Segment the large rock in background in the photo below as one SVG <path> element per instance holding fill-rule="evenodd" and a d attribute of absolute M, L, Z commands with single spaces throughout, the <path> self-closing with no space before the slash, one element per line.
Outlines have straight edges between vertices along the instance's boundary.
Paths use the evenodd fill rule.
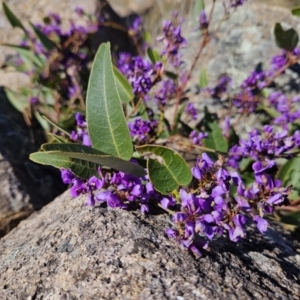
<path fill-rule="evenodd" d="M 21 114 L 16 111 L 8 101 L 2 88 L 0 91 L 0 237 L 17 225 L 19 221 L 27 217 L 33 211 L 42 207 L 51 201 L 65 189 L 61 182 L 59 172 L 53 169 L 37 165 L 29 161 L 28 157 L 31 152 L 37 151 L 42 143 L 45 142 L 45 137 L 42 129 L 38 126 L 37 122 L 33 121 L 33 126 L 28 128 Z M 75 15 L 74 11 L 76 7 L 81 5 L 83 1 L 73 0 L 53 0 L 49 1 L 39 0 L 24 0 L 20 1 L 12 0 L 4 0 L 26 26 L 29 26 L 28 21 L 34 22 L 40 22 L 44 16 L 51 12 L 58 12 L 62 17 L 64 22 Z M 4 14 L 1 0 L 0 15 L 0 39 L 1 43 L 18 44 L 23 36 L 22 29 L 12 27 Z M 15 90 L 23 86 L 29 85 L 29 78 L 25 75 L 8 68 L 4 70 L 0 69 L 0 86 L 5 86 Z M 0 67 L 3 65 L 8 57 L 16 53 L 8 47 L 0 46 Z M 84 4 L 85 10 L 91 13 L 95 10 L 96 2 L 93 0 L 86 0 Z"/>
<path fill-rule="evenodd" d="M 187 299 L 239 299 L 300 299 L 300 248 L 299 241 L 279 227 L 271 227 L 265 235 L 258 234 L 256 229 L 249 230 L 248 240 L 235 244 L 221 237 L 211 243 L 211 249 L 198 261 L 189 253 L 178 248 L 175 242 L 165 237 L 164 230 L 171 225 L 168 216 L 157 210 L 153 215 L 145 216 L 137 211 L 131 212 L 100 207 L 90 208 L 83 206 L 85 195 L 73 200 L 67 191 L 38 212 L 36 212 L 0 240 L 0 267 L 1 299 L 145 299 L 149 300 L 166 299 L 180 300 Z"/>
<path fill-rule="evenodd" d="M 20 220 L 25 218 L 34 210 L 39 209 L 51 201 L 65 189 L 61 181 L 59 171 L 51 168 L 35 164 L 29 160 L 29 154 L 39 149 L 41 144 L 46 141 L 43 130 L 34 120 L 31 129 L 27 126 L 22 115 L 13 108 L 6 97 L 3 89 L 0 89 L 0 188 L 0 237 L 17 225 Z"/>
<path fill-rule="evenodd" d="M 2 88 L 0 94 L 0 238 L 4 235 L 35 210 L 39 209 L 51 201 L 66 188 L 61 181 L 59 171 L 52 168 L 42 166 L 31 162 L 28 158 L 31 153 L 37 151 L 46 140 L 44 133 L 35 120 L 30 128 L 26 124 L 22 115 L 15 110 L 6 97 Z M 74 17 L 74 9 L 78 6 L 84 7 L 87 12 L 94 13 L 97 5 L 103 5 L 104 1 L 88 0 L 83 3 L 79 1 L 38 1 L 32 0 L 20 2 L 10 0 L 6 2 L 17 16 L 27 25 L 29 20 L 33 22 L 40 22 L 44 16 L 51 12 L 56 12 L 61 15 L 63 23 Z M 5 86 L 14 90 L 30 84 L 29 78 L 24 74 L 8 69 L 0 69 L 0 87 Z M 127 45 L 128 36 L 121 31 L 115 32 L 105 28 L 94 36 L 95 49 L 101 42 L 110 40 L 113 46 L 120 43 L 124 45 L 123 51 L 129 51 L 133 48 Z M 22 32 L 19 28 L 13 29 L 3 14 L 1 6 L 0 13 L 0 41 L 17 45 L 22 36 Z M 13 51 L 6 47 L 0 47 L 0 66 L 9 55 L 13 55 Z M 123 21 L 111 9 L 106 5 L 106 13 L 115 21 Z"/>

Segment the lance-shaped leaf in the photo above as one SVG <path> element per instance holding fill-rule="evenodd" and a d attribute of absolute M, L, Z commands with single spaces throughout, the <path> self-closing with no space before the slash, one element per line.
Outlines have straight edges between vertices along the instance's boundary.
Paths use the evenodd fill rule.
<path fill-rule="evenodd" d="M 47 133 L 48 138 L 48 142 L 51 143 L 69 143 L 70 141 L 69 139 L 62 136 L 57 135 L 52 133 Z"/>
<path fill-rule="evenodd" d="M 33 63 L 38 67 L 43 67 L 45 64 L 45 59 L 38 55 L 33 52 L 30 48 L 23 46 L 16 45 L 3 43 L 3 44 L 0 45 L 3 46 L 11 48 L 16 50 L 17 51 L 28 68 L 32 68 L 32 63 Z"/>
<path fill-rule="evenodd" d="M 118 157 L 127 160 L 131 159 L 133 152 L 133 147 L 128 127 L 124 115 L 120 98 L 117 89 L 114 76 L 109 43 L 105 43 L 100 46 L 94 60 L 89 81 L 87 93 L 87 121 L 89 134 L 93 147 L 110 155 Z"/>
<path fill-rule="evenodd" d="M 274 29 L 274 33 L 277 46 L 282 49 L 289 51 L 293 51 L 296 46 L 297 46 L 299 39 L 297 32 L 292 28 L 285 30 L 283 29 L 280 23 L 276 23 Z"/>
<path fill-rule="evenodd" d="M 42 32 L 33 24 L 31 22 L 30 24 L 34 31 L 37 36 L 44 47 L 46 49 L 50 51 L 54 49 L 56 47 L 55 43 L 51 40 Z"/>
<path fill-rule="evenodd" d="M 27 32 L 25 28 L 21 22 L 14 14 L 10 9 L 4 1 L 3 3 L 3 9 L 6 16 L 9 21 L 13 27 L 18 27 L 22 29 L 25 33 L 26 35 L 27 33 Z"/>
<path fill-rule="evenodd" d="M 132 92 L 132 87 L 131 85 L 123 74 L 114 66 L 113 69 L 116 82 L 117 89 L 121 100 L 124 103 L 129 103 L 134 97 L 133 93 Z"/>
<path fill-rule="evenodd" d="M 299 17 L 300 17 L 300 7 L 295 7 L 297 8 L 293 8 L 291 11 L 292 15 Z"/>
<path fill-rule="evenodd" d="M 208 83 L 207 72 L 205 68 L 203 68 L 200 70 L 199 81 L 199 85 L 202 90 L 204 88 L 207 87 Z"/>
<path fill-rule="evenodd" d="M 19 112 L 24 113 L 29 107 L 28 98 L 20 93 L 15 92 L 7 88 L 5 88 L 5 92 L 7 97 L 10 102 Z"/>
<path fill-rule="evenodd" d="M 42 145 L 42 149 L 49 154 L 53 154 L 87 161 L 92 162 L 96 164 L 108 167 L 137 177 L 141 177 L 147 174 L 146 173 L 145 169 L 139 165 L 122 159 L 105 154 L 100 151 L 83 145 L 66 143 L 65 144 L 59 143 L 51 143 Z"/>
<path fill-rule="evenodd" d="M 213 149 L 219 152 L 226 153 L 227 153 L 228 149 L 228 143 L 224 136 L 223 135 L 222 131 L 216 119 L 213 114 L 212 114 L 208 111 L 207 107 L 205 107 L 203 125 L 204 123 L 205 131 L 208 133 L 208 137 L 203 140 L 203 144 L 205 147 Z"/>
<path fill-rule="evenodd" d="M 154 186 L 156 190 L 163 194 L 167 194 L 176 189 L 180 186 L 184 185 L 188 185 L 192 179 L 192 175 L 189 167 L 185 160 L 177 153 L 170 149 L 166 147 L 153 145 L 145 145 L 137 148 L 138 153 L 150 153 L 154 154 L 157 158 L 149 158 L 147 164 L 148 171 L 150 179 Z"/>
<path fill-rule="evenodd" d="M 29 158 L 33 161 L 40 164 L 53 166 L 57 168 L 62 168 L 71 170 L 74 174 L 80 178 L 87 179 L 93 176 L 99 176 L 97 169 L 97 164 L 90 162 L 82 160 L 77 159 L 73 159 L 69 157 L 58 155 L 53 154 L 49 154 L 46 152 L 36 152 L 31 154 Z"/>
<path fill-rule="evenodd" d="M 147 50 L 147 54 L 152 63 L 154 64 L 162 59 L 161 58 L 161 57 L 159 53 L 155 50 L 151 48 L 148 48 Z"/>
<path fill-rule="evenodd" d="M 205 8 L 205 4 L 204 0 L 195 0 L 194 11 L 194 22 L 197 23 L 199 22 L 199 17 L 201 13 L 204 9 Z"/>

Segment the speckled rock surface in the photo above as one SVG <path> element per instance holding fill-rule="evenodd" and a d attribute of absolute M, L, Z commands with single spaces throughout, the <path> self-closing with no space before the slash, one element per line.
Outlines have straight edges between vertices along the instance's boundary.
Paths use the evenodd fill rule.
<path fill-rule="evenodd" d="M 199 75 L 202 68 L 206 68 L 209 81 L 209 86 L 212 87 L 216 84 L 220 76 L 226 74 L 230 76 L 233 80 L 233 88 L 230 92 L 231 96 L 238 92 L 238 88 L 251 72 L 257 68 L 268 70 L 270 66 L 270 60 L 274 55 L 278 55 L 282 52 L 275 44 L 273 33 L 273 29 L 276 22 L 280 22 L 295 29 L 300 33 L 300 27 L 299 18 L 292 16 L 289 9 L 280 7 L 273 7 L 260 3 L 249 1 L 235 11 L 228 20 L 224 21 L 217 32 L 213 31 L 210 37 L 210 42 L 204 50 L 194 69 L 193 75 L 190 84 L 191 91 L 195 90 L 194 86 L 199 83 Z M 183 36 L 187 38 L 187 46 L 183 51 L 183 59 L 188 70 L 193 62 L 193 61 L 200 46 L 201 40 L 197 31 L 195 31 L 195 24 L 191 18 L 187 18 L 182 30 Z M 194 102 L 200 113 L 199 120 L 203 114 L 204 106 L 208 107 L 210 112 L 216 113 L 220 116 L 226 116 L 228 112 L 225 104 L 218 100 L 212 98 L 204 93 L 199 95 L 190 94 L 190 99 Z M 300 80 L 299 67 L 292 70 L 288 69 L 285 74 L 276 80 L 276 86 L 289 95 L 299 94 Z M 245 115 L 241 118 L 236 114 L 236 118 L 232 117 L 232 124 L 236 124 L 236 129 L 239 132 L 248 132 L 252 127 L 257 126 L 263 117 L 258 114 Z M 221 20 L 224 12 L 221 2 L 217 2 L 213 15 L 212 29 L 216 28 L 216 21 Z M 172 116 L 172 107 L 169 112 Z M 211 9 L 207 7 L 207 13 Z"/>
<path fill-rule="evenodd" d="M 279 228 L 271 228 L 264 237 L 251 230 L 247 241 L 236 244 L 220 238 L 213 242 L 211 251 L 198 261 L 192 255 L 179 249 L 173 242 L 164 236 L 164 229 L 169 226 L 169 217 L 160 213 L 146 217 L 137 212 L 122 211 L 118 209 L 112 210 L 101 207 L 89 208 L 83 206 L 85 197 L 72 199 L 67 191 L 41 210 L 33 214 L 0 240 L 0 279 L 1 299 L 156 299 L 240 299 L 300 299 L 300 263 L 299 242 Z"/>

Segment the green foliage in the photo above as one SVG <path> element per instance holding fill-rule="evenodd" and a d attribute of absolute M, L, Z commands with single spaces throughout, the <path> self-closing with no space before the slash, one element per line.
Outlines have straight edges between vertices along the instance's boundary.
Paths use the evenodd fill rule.
<path fill-rule="evenodd" d="M 27 33 L 27 32 L 25 28 L 21 22 L 14 14 L 10 9 L 6 3 L 4 2 L 2 3 L 4 12 L 7 18 L 13 27 L 17 27 L 22 29 L 23 30 L 26 35 Z"/>
<path fill-rule="evenodd" d="M 132 88 L 126 77 L 114 66 L 113 69 L 115 79 L 117 88 L 120 98 L 123 103 L 128 103 L 133 100 L 134 96 L 132 92 Z"/>
<path fill-rule="evenodd" d="M 14 49 L 20 56 L 28 70 L 32 70 L 33 66 L 33 65 L 38 68 L 43 68 L 45 65 L 45 60 L 44 58 L 40 56 L 35 54 L 31 49 L 27 47 L 10 44 L 5 44 L 5 43 L 1 45 L 4 46 Z"/>
<path fill-rule="evenodd" d="M 206 107 L 205 109 L 205 113 L 204 120 L 203 120 L 205 131 L 208 133 L 208 137 L 203 140 L 203 145 L 208 148 L 216 150 L 217 152 L 226 153 L 228 152 L 228 143 L 224 136 L 223 135 L 222 131 L 217 121 L 213 117 L 213 115 L 209 113 L 209 112 Z"/>
<path fill-rule="evenodd" d="M 185 160 L 177 153 L 170 149 L 162 146 L 148 145 L 137 147 L 137 151 L 142 154 L 149 153 L 154 154 L 156 158 L 148 158 L 147 166 L 150 179 L 154 186 L 156 190 L 163 194 L 167 194 L 176 189 L 180 186 L 188 185 L 192 179 L 192 175 L 189 167 Z"/>
<path fill-rule="evenodd" d="M 205 6 L 205 1 L 203 0 L 195 0 L 194 11 L 194 22 L 197 23 L 198 23 L 198 19 L 201 12 L 204 10 Z"/>
<path fill-rule="evenodd" d="M 36 152 L 31 154 L 29 158 L 33 161 L 37 163 L 45 165 L 50 165 L 59 168 L 70 169 L 74 174 L 80 178 L 87 179 L 93 176 L 97 176 L 99 175 L 97 171 L 97 165 L 94 163 L 78 159 L 75 159 L 65 156 L 53 154 L 50 154 L 46 152 Z"/>
<path fill-rule="evenodd" d="M 295 7 L 297 8 L 293 8 L 291 11 L 292 15 L 299 17 L 300 17 L 300 7 Z"/>
<path fill-rule="evenodd" d="M 82 145 L 69 143 L 65 144 L 60 142 L 58 143 L 51 143 L 42 145 L 42 150 L 46 151 L 47 153 L 52 155 L 65 156 L 74 159 L 78 159 L 82 161 L 88 161 L 94 163 L 98 165 L 104 166 L 129 174 L 139 177 L 146 175 L 144 168 L 134 163 L 115 157 L 106 154 L 102 152 L 92 148 Z"/>
<path fill-rule="evenodd" d="M 208 83 L 207 72 L 205 68 L 203 68 L 200 70 L 199 83 L 200 88 L 202 88 L 202 89 L 208 86 Z"/>
<path fill-rule="evenodd" d="M 161 57 L 159 53 L 155 50 L 151 48 L 148 48 L 147 50 L 147 54 L 151 62 L 154 64 L 159 61 L 161 61 Z"/>
<path fill-rule="evenodd" d="M 34 31 L 36 35 L 39 39 L 41 43 L 44 47 L 46 49 L 49 51 L 50 51 L 57 47 L 56 46 L 54 42 L 53 42 L 44 34 L 33 24 L 31 22 L 30 24 Z"/>
<path fill-rule="evenodd" d="M 282 165 L 277 174 L 277 178 L 281 180 L 283 185 L 283 186 L 287 186 L 292 185 L 293 187 L 293 191 L 291 196 L 289 197 L 293 200 L 297 200 L 300 196 L 300 184 L 299 186 L 300 178 L 300 159 L 299 157 L 295 157 L 288 160 Z"/>
<path fill-rule="evenodd" d="M 297 32 L 292 28 L 285 30 L 283 29 L 280 23 L 276 23 L 274 28 L 274 32 L 276 43 L 278 47 L 285 50 L 290 51 L 294 50 L 298 43 L 299 39 Z"/>
<path fill-rule="evenodd" d="M 89 81 L 88 87 L 86 104 L 87 108 L 87 120 L 90 139 L 93 147 L 108 154 L 127 160 L 131 159 L 133 152 L 133 148 L 131 139 L 124 115 L 120 98 L 117 89 L 114 76 L 109 43 L 105 43 L 100 46 L 94 60 Z"/>
<path fill-rule="evenodd" d="M 22 113 L 24 113 L 28 110 L 29 106 L 28 100 L 26 96 L 23 96 L 19 93 L 13 91 L 7 88 L 5 88 L 5 92 L 9 101 L 15 108 L 17 110 Z"/>
<path fill-rule="evenodd" d="M 176 116 L 174 125 L 174 129 L 172 130 L 171 135 L 175 135 L 178 131 L 178 129 L 180 122 L 181 117 L 188 103 L 187 101 L 186 103 L 182 105 Z"/>

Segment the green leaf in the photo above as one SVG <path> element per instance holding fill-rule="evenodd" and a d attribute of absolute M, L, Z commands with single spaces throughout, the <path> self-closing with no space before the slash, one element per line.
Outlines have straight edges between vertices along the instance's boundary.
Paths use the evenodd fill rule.
<path fill-rule="evenodd" d="M 1 44 L 1 46 L 5 46 L 16 50 L 19 54 L 26 65 L 30 70 L 32 67 L 32 63 L 33 63 L 38 67 L 44 67 L 45 63 L 45 59 L 40 56 L 35 54 L 30 48 L 22 46 L 4 43 L 5 44 Z"/>
<path fill-rule="evenodd" d="M 275 25 L 274 32 L 276 43 L 278 47 L 285 50 L 290 51 L 294 50 L 298 43 L 299 39 L 297 32 L 292 28 L 285 30 L 283 29 L 280 23 L 276 23 Z"/>
<path fill-rule="evenodd" d="M 202 68 L 200 71 L 199 81 L 199 85 L 202 90 L 204 88 L 207 87 L 208 83 L 207 73 L 205 68 Z"/>
<path fill-rule="evenodd" d="M 170 78 L 170 79 L 175 80 L 178 78 L 178 75 L 173 72 L 169 71 L 165 71 L 165 75 Z"/>
<path fill-rule="evenodd" d="M 199 19 L 199 17 L 201 13 L 204 9 L 205 8 L 205 4 L 204 0 L 195 0 L 194 11 L 194 21 L 198 23 Z"/>
<path fill-rule="evenodd" d="M 104 43 L 99 48 L 94 60 L 89 81 L 87 93 L 87 121 L 89 134 L 93 147 L 103 152 L 126 160 L 130 159 L 133 153 L 133 147 L 128 127 L 124 115 L 120 98 L 116 86 L 111 59 L 110 48 L 110 43 Z"/>
<path fill-rule="evenodd" d="M 117 88 L 120 98 L 123 103 L 129 103 L 134 98 L 134 94 L 132 92 L 132 87 L 125 76 L 114 66 L 113 68 L 116 84 Z"/>
<path fill-rule="evenodd" d="M 222 131 L 219 126 L 217 121 L 214 119 L 212 113 L 211 115 L 205 106 L 205 111 L 204 122 L 205 130 L 208 134 L 208 137 L 203 140 L 203 144 L 205 147 L 213 149 L 219 152 L 226 153 L 228 152 L 228 143 L 224 136 L 223 135 Z"/>
<path fill-rule="evenodd" d="M 56 155 L 65 156 L 72 158 L 83 160 L 95 163 L 104 166 L 109 167 L 114 169 L 137 177 L 141 177 L 147 174 L 144 168 L 137 164 L 115 157 L 108 155 L 97 150 L 83 145 L 66 143 L 67 144 L 55 143 L 51 143 L 42 145 L 42 150 L 47 151 L 48 155 L 52 153 Z"/>
<path fill-rule="evenodd" d="M 50 124 L 54 127 L 58 129 L 58 130 L 62 132 L 69 137 L 71 137 L 71 134 L 59 126 L 59 125 L 52 121 L 44 115 L 42 117 Z"/>
<path fill-rule="evenodd" d="M 54 50 L 52 49 L 56 48 L 56 44 L 51 40 L 42 32 L 37 28 L 34 24 L 30 23 L 35 33 L 46 50 L 47 49 L 49 51 Z"/>
<path fill-rule="evenodd" d="M 154 64 L 162 59 L 161 58 L 161 57 L 159 53 L 155 50 L 151 48 L 148 48 L 147 50 L 147 54 L 151 62 Z"/>
<path fill-rule="evenodd" d="M 275 118 L 279 116 L 279 114 L 277 110 L 272 107 L 271 107 L 264 103 L 262 103 L 257 107 L 257 111 L 263 110 L 261 111 L 263 111 L 267 114 L 272 118 Z"/>
<path fill-rule="evenodd" d="M 155 158 L 149 158 L 147 164 L 148 171 L 150 179 L 154 186 L 156 190 L 163 194 L 167 194 L 176 189 L 180 186 L 184 185 L 188 185 L 192 179 L 192 175 L 189 167 L 185 160 L 177 153 L 167 147 L 151 145 L 145 145 L 136 148 L 139 153 L 145 153 L 149 152 L 155 155 Z"/>
<path fill-rule="evenodd" d="M 7 97 L 10 102 L 14 107 L 17 110 L 22 113 L 25 113 L 26 109 L 29 108 L 28 98 L 25 96 L 11 90 L 7 88 L 4 89 Z"/>
<path fill-rule="evenodd" d="M 180 122 L 181 117 L 188 103 L 189 102 L 187 102 L 183 104 L 178 112 L 176 117 L 175 119 L 174 128 L 172 132 L 171 131 L 171 135 L 173 135 L 177 134 L 178 130 L 178 126 Z"/>
<path fill-rule="evenodd" d="M 297 8 L 293 8 L 291 11 L 292 15 L 299 17 L 300 17 L 300 7 L 295 7 Z"/>
<path fill-rule="evenodd" d="M 297 157 L 287 160 L 281 167 L 278 172 L 276 177 L 282 181 L 282 185 L 285 186 L 293 185 L 293 192 L 291 196 L 289 198 L 294 200 L 300 197 L 300 188 L 299 184 L 300 180 L 300 158 Z"/>
<path fill-rule="evenodd" d="M 244 172 L 246 173 L 242 174 L 242 179 L 246 186 L 248 187 L 252 185 L 255 179 L 254 176 L 253 172 L 249 173 L 251 172 Z"/>
<path fill-rule="evenodd" d="M 145 42 L 149 44 L 149 42 L 150 44 L 152 40 L 152 36 L 150 32 L 149 31 L 145 31 L 144 34 L 144 36 L 143 37 Z"/>
<path fill-rule="evenodd" d="M 51 133 L 48 132 L 47 134 L 48 138 L 48 142 L 51 143 L 69 143 L 70 141 L 69 139 L 62 136 L 61 136 Z"/>
<path fill-rule="evenodd" d="M 35 111 L 34 114 L 37 120 L 44 130 L 45 132 L 49 132 L 51 129 L 48 122 L 44 119 L 38 111 Z"/>
<path fill-rule="evenodd" d="M 99 176 L 97 169 L 97 164 L 86 161 L 75 159 L 70 158 L 65 156 L 50 154 L 46 152 L 36 152 L 31 154 L 29 158 L 33 161 L 40 164 L 53 166 L 57 168 L 62 168 L 71 170 L 75 175 L 79 177 L 84 179 L 88 179 L 93 176 Z"/>
<path fill-rule="evenodd" d="M 22 29 L 25 33 L 27 36 L 27 32 L 25 28 L 21 22 L 14 14 L 10 9 L 4 1 L 3 4 L 2 2 L 4 12 L 7 18 L 13 27 L 18 27 Z"/>

